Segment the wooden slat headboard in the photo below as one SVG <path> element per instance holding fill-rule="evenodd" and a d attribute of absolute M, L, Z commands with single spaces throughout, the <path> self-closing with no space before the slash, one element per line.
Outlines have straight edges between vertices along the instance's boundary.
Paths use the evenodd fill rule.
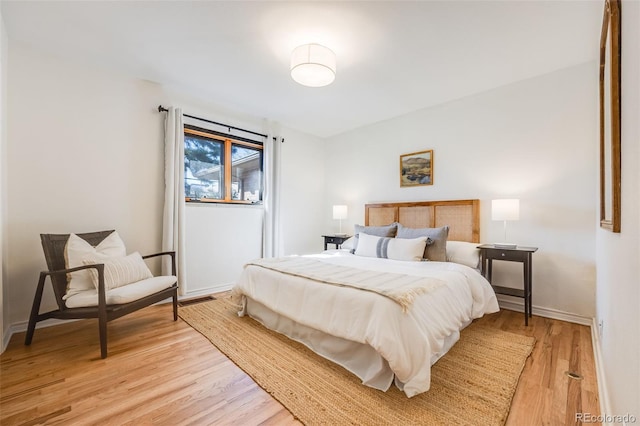
<path fill-rule="evenodd" d="M 415 228 L 450 226 L 448 240 L 463 241 L 476 243 L 480 242 L 479 199 L 467 200 L 426 201 L 412 202 L 365 204 L 365 226 L 383 226 L 397 221 L 406 227 Z"/>

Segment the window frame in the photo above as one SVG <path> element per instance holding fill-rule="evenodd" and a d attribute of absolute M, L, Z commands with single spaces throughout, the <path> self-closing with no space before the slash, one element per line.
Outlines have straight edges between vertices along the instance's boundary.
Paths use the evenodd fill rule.
<path fill-rule="evenodd" d="M 184 124 L 184 135 L 198 136 L 208 139 L 212 139 L 223 143 L 223 156 L 224 162 L 220 165 L 223 169 L 224 192 L 224 198 L 218 199 L 184 197 L 186 203 L 230 204 L 249 205 L 263 205 L 264 179 L 264 144 L 260 142 L 239 137 L 235 137 L 211 130 Z M 232 170 L 233 166 L 232 153 L 232 145 L 238 145 L 260 151 L 261 171 L 260 187 L 259 191 L 260 197 L 260 201 L 238 200 L 232 199 Z"/>

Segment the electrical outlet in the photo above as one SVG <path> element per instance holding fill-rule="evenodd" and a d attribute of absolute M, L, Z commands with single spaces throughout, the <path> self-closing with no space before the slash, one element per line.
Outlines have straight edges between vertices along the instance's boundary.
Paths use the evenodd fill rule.
<path fill-rule="evenodd" d="M 601 338 L 603 336 L 604 328 L 604 322 L 601 318 L 598 323 L 598 329 L 599 337 Z"/>

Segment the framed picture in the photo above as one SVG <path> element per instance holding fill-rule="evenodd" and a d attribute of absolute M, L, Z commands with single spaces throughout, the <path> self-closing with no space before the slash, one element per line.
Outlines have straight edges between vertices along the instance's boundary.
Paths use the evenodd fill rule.
<path fill-rule="evenodd" d="M 621 232 L 621 75 L 620 69 L 621 63 L 620 0 L 606 0 L 600 42 L 600 67 L 599 82 L 600 116 L 600 227 L 616 233 Z"/>
<path fill-rule="evenodd" d="M 428 150 L 402 155 L 400 157 L 400 187 L 407 187 L 433 184 L 433 150 Z"/>

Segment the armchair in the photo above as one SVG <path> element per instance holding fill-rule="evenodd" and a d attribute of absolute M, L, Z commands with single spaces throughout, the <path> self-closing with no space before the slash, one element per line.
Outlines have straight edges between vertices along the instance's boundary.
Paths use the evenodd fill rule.
<path fill-rule="evenodd" d="M 25 345 L 31 344 L 37 323 L 50 318 L 69 319 L 98 318 L 99 328 L 101 358 L 107 358 L 107 323 L 128 314 L 171 297 L 173 302 L 173 319 L 177 322 L 177 286 L 175 252 L 164 252 L 143 256 L 144 259 L 160 256 L 171 256 L 172 276 L 155 277 L 132 283 L 110 290 L 105 283 L 105 266 L 106 260 L 102 263 L 86 264 L 68 268 L 65 259 L 65 248 L 71 234 L 40 234 L 48 270 L 40 273 L 39 279 L 30 315 L 25 341 Z M 81 295 L 80 302 L 71 303 L 67 295 L 70 273 L 90 269 L 97 271 L 97 285 L 95 289 L 88 289 Z M 45 313 L 39 313 L 46 277 L 50 278 L 58 308 Z M 114 230 L 76 234 L 93 247 L 97 246 L 114 232 Z"/>

